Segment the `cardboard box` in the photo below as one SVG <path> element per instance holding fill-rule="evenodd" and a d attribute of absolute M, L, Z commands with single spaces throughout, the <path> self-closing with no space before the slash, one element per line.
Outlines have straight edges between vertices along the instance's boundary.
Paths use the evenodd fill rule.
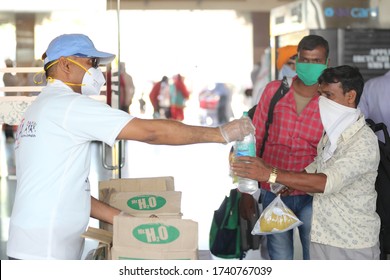
<path fill-rule="evenodd" d="M 117 192 L 134 192 L 157 191 L 174 191 L 174 178 L 170 176 L 165 177 L 160 177 L 138 178 L 132 178 L 112 179 L 108 181 L 99 181 L 99 199 L 101 200 L 108 195 L 107 192 L 114 190 Z"/>
<path fill-rule="evenodd" d="M 99 200 L 100 200 L 122 211 L 138 217 L 144 217 L 157 216 L 161 218 L 182 218 L 181 207 L 181 192 L 174 192 L 174 178 L 169 176 L 167 177 L 131 178 L 117 179 L 112 179 L 108 181 L 99 181 Z M 100 228 L 113 232 L 112 225 L 100 221 Z"/>
<path fill-rule="evenodd" d="M 89 252 L 86 258 L 86 259 L 91 260 L 108 260 L 112 259 L 111 253 L 111 249 L 113 237 L 113 233 L 105 230 L 93 228 L 94 227 L 88 227 L 87 231 L 83 234 L 81 236 L 85 238 L 88 238 L 94 240 L 99 241 L 99 244 L 97 248 L 91 252 Z"/>
<path fill-rule="evenodd" d="M 198 226 L 197 222 L 181 219 L 181 192 L 174 191 L 174 184 L 173 177 L 152 177 L 154 178 L 115 179 L 99 182 L 99 200 L 134 216 L 130 217 L 120 215 L 114 217 L 114 226 L 100 222 L 101 229 L 89 228 L 83 237 L 99 240 L 99 246 L 89 259 L 126 259 L 130 260 L 143 259 L 147 260 L 158 259 L 184 259 L 193 260 L 198 259 Z"/>
<path fill-rule="evenodd" d="M 182 193 L 175 191 L 153 192 L 144 191 L 146 192 L 111 192 L 110 197 L 104 198 L 105 202 L 112 206 L 125 212 L 134 215 L 138 215 L 149 216 L 152 214 L 165 213 L 176 214 L 181 213 L 181 197 Z"/>
<path fill-rule="evenodd" d="M 141 218 L 146 218 L 144 219 L 151 218 L 170 219 L 181 219 L 183 215 L 182 213 L 159 213 L 155 214 L 145 213 L 144 214 L 140 214 L 134 215 L 134 217 Z M 108 231 L 112 233 L 113 231 L 113 225 L 100 221 L 99 225 L 101 229 Z"/>
<path fill-rule="evenodd" d="M 112 259 L 115 260 L 198 260 L 198 250 L 192 251 L 149 251 L 146 253 L 144 249 L 134 248 L 117 247 L 113 247 L 111 250 Z"/>
<path fill-rule="evenodd" d="M 180 219 L 140 218 L 117 216 L 114 217 L 113 240 L 113 245 L 111 251 L 112 259 L 198 259 L 198 223 L 192 220 Z"/>

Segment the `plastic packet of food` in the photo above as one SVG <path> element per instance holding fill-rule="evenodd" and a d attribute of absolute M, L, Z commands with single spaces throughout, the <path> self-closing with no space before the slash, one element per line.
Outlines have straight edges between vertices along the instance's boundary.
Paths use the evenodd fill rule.
<path fill-rule="evenodd" d="M 292 211 L 292 210 L 285 205 L 281 199 L 279 194 L 275 199 L 265 208 L 257 221 L 251 233 L 254 235 L 264 235 L 284 232 L 303 224 Z"/>

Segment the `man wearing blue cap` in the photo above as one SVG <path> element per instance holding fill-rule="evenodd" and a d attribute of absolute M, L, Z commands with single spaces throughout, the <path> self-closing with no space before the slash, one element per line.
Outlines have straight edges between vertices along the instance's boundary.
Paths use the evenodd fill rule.
<path fill-rule="evenodd" d="M 16 167 L 18 179 L 14 206 L 11 217 L 7 253 L 10 259 L 80 259 L 83 247 L 83 240 L 80 236 L 86 229 L 90 216 L 112 224 L 114 216 L 120 214 L 119 210 L 101 202 L 91 196 L 88 179 L 91 155 L 90 147 L 91 141 L 102 141 L 111 146 L 119 139 L 134 140 L 154 144 L 179 145 L 213 142 L 218 143 L 226 143 L 240 139 L 254 131 L 250 119 L 235 120 L 220 127 L 216 128 L 184 125 L 180 122 L 165 120 L 147 120 L 139 119 L 86 96 L 99 94 L 101 86 L 106 82 L 98 65 L 110 63 L 114 59 L 115 55 L 97 50 L 87 36 L 80 34 L 65 34 L 54 39 L 42 57 L 48 82 L 36 99 L 26 111 L 16 133 L 15 146 Z"/>

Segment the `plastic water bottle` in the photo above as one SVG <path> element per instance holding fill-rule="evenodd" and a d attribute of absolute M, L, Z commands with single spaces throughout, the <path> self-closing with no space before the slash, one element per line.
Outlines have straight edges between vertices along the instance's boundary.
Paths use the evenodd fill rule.
<path fill-rule="evenodd" d="M 239 160 L 239 158 L 237 157 L 244 156 L 248 156 L 255 157 L 256 155 L 256 142 L 254 134 L 249 134 L 241 141 L 236 141 L 234 149 L 235 160 Z M 237 187 L 240 192 L 248 193 L 251 194 L 255 193 L 258 189 L 258 182 L 255 180 L 239 177 L 237 179 Z M 244 118 L 248 118 L 248 112 L 244 112 L 242 117 Z"/>

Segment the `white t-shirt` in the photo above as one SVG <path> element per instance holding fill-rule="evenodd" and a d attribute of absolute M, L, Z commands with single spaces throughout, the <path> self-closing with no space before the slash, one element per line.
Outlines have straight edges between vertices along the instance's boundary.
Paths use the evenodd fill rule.
<path fill-rule="evenodd" d="M 67 85 L 57 80 L 45 87 L 38 97 L 29 107 L 25 113 L 18 129 L 15 141 L 15 152 L 17 176 L 17 185 L 15 201 L 10 222 L 10 231 L 7 252 L 8 256 L 19 259 L 80 259 L 83 247 L 83 240 L 80 236 L 85 230 L 88 224 L 90 213 L 90 191 L 88 177 L 90 171 L 91 153 L 91 141 L 95 140 L 104 142 L 112 146 L 121 130 L 133 117 L 122 111 L 114 109 L 103 103 L 74 92 Z"/>

